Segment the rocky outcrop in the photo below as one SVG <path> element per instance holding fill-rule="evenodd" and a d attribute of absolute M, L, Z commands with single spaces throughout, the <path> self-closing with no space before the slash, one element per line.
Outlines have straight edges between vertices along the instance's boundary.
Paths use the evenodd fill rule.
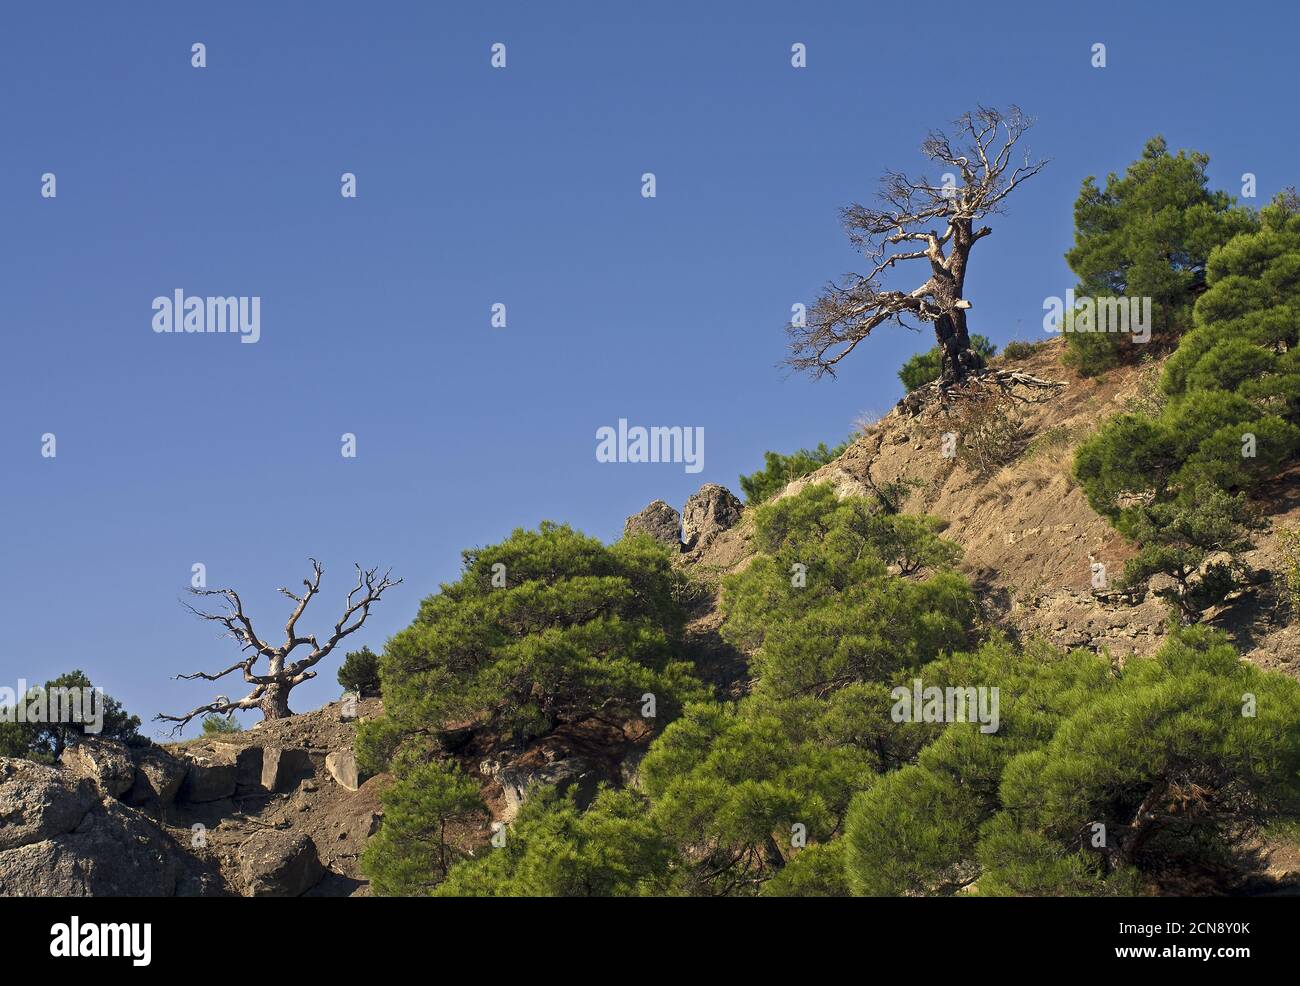
<path fill-rule="evenodd" d="M 297 897 L 305 893 L 317 884 L 324 874 L 315 844 L 305 834 L 266 829 L 255 834 L 240 846 L 241 872 L 244 882 L 244 895 L 251 897 Z"/>
<path fill-rule="evenodd" d="M 235 766 L 235 795 L 251 795 L 264 792 L 263 781 L 264 758 L 262 748 L 257 746 L 217 743 L 215 747 L 219 754 L 233 762 Z"/>
<path fill-rule="evenodd" d="M 127 792 L 124 800 L 129 804 L 137 806 L 151 805 L 164 808 L 173 802 L 188 774 L 188 766 L 159 747 L 149 746 L 130 749 L 135 771 L 132 786 Z"/>
<path fill-rule="evenodd" d="M 100 799 L 95 779 L 24 760 L 0 759 L 0 896 L 162 896 L 219 892 L 219 880 L 179 849 L 172 838 L 137 811 L 109 797 Z M 108 775 L 117 778 L 109 786 L 120 786 L 120 772 Z"/>
<path fill-rule="evenodd" d="M 585 757 L 573 756 L 535 767 L 517 763 L 496 767 L 493 774 L 500 783 L 503 791 L 504 805 L 500 820 L 507 823 L 513 820 L 519 809 L 537 787 L 554 787 L 561 796 L 565 796 L 572 790 L 578 807 L 585 809 L 594 800 L 599 783 L 608 779 L 599 766 Z"/>
<path fill-rule="evenodd" d="M 351 756 L 357 723 L 380 713 L 378 699 L 357 701 L 355 717 L 343 718 L 341 704 L 220 737 L 205 737 L 165 747 L 153 744 L 127 747 L 115 741 L 87 738 L 66 751 L 58 768 L 20 759 L 0 759 L 0 895 L 137 896 L 248 894 L 254 896 L 346 896 L 368 892 L 359 862 L 366 841 L 379 827 L 385 778 L 368 779 Z M 327 767 L 338 783 L 314 782 Z"/>
<path fill-rule="evenodd" d="M 180 793 L 181 800 L 198 803 L 216 801 L 233 796 L 235 791 L 237 768 L 234 758 L 227 752 L 206 754 L 196 754 L 191 757 L 185 782 Z"/>
<path fill-rule="evenodd" d="M 202 737 L 166 749 L 183 765 L 198 763 L 205 771 L 223 766 L 232 775 L 207 795 L 227 790 L 233 780 L 233 793 L 215 800 L 192 800 L 189 781 L 161 815 L 166 827 L 188 846 L 192 830 L 201 825 L 205 847 L 193 851 L 211 859 L 231 892 L 261 896 L 291 895 L 344 896 L 368 893 L 360 861 L 365 842 L 379 824 L 386 777 L 369 779 L 358 770 L 356 791 L 327 779 L 329 754 L 351 752 L 358 724 L 379 714 L 383 706 L 376 698 L 353 701 L 332 703 L 319 710 L 259 724 L 248 730 L 212 737 Z M 350 770 L 335 756 L 338 777 L 348 781 Z"/>
<path fill-rule="evenodd" d="M 94 785 L 88 779 L 68 776 L 55 769 L 28 760 L 0 759 L 0 836 L 0 853 L 61 836 L 77 828 L 97 800 Z"/>
<path fill-rule="evenodd" d="M 262 750 L 261 788 L 269 792 L 279 792 L 291 789 L 302 779 L 313 776 L 314 770 L 309 753 L 306 749 L 265 746 Z"/>
<path fill-rule="evenodd" d="M 136 768 L 126 745 L 119 741 L 87 736 L 63 751 L 60 763 L 71 775 L 89 779 L 104 796 L 116 797 L 125 793 L 133 786 Z"/>
<path fill-rule="evenodd" d="M 682 521 L 680 514 L 663 500 L 655 500 L 639 513 L 628 518 L 625 523 L 624 536 L 639 533 L 643 533 L 664 544 L 677 549 L 681 546 L 680 536 Z"/>
<path fill-rule="evenodd" d="M 8 896 L 121 896 L 154 897 L 197 892 L 199 886 L 181 887 L 187 869 L 186 860 L 168 837 L 134 810 L 110 799 L 94 804 L 74 830 L 0 855 L 0 894 Z"/>
<path fill-rule="evenodd" d="M 744 504 L 722 485 L 710 483 L 703 486 L 687 500 L 683 512 L 682 540 L 687 550 L 706 546 L 720 533 L 733 527 L 741 520 Z"/>

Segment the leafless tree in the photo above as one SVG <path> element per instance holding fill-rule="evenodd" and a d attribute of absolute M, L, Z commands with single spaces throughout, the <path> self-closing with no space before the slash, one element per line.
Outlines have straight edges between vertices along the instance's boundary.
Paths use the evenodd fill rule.
<path fill-rule="evenodd" d="M 221 597 L 223 612 L 206 612 L 186 603 L 187 608 L 202 619 L 219 623 L 238 644 L 245 656 L 229 667 L 215 673 L 199 672 L 177 675 L 175 679 L 215 681 L 237 672 L 253 687 L 244 698 L 233 701 L 223 695 L 182 715 L 158 714 L 154 719 L 175 723 L 173 734 L 179 733 L 193 718 L 210 714 L 228 714 L 237 709 L 261 709 L 265 720 L 291 717 L 288 700 L 291 689 L 317 675 L 312 668 L 329 654 L 343 640 L 361 627 L 370 613 L 370 609 L 387 589 L 401 583 L 402 579 L 392 580 L 387 572 L 380 577 L 377 569 L 364 570 L 356 565 L 357 581 L 346 597 L 344 612 L 323 645 L 314 634 L 299 635 L 297 622 L 319 590 L 323 567 L 311 558 L 312 578 L 303 580 L 304 590 L 300 596 L 283 587 L 278 590 L 296 604 L 284 628 L 285 641 L 274 647 L 257 634 L 237 592 L 232 589 L 190 589 L 195 596 Z M 260 658 L 267 659 L 266 674 L 255 673 Z M 310 646 L 297 661 L 289 659 L 298 648 Z"/>
<path fill-rule="evenodd" d="M 1031 161 L 1027 152 L 1020 164 L 1012 164 L 1017 144 L 1034 122 L 1014 106 L 1005 112 L 985 107 L 963 114 L 954 124 L 953 135 L 933 131 L 922 144 L 922 154 L 948 171 L 949 179 L 911 178 L 900 172 L 885 172 L 878 195 L 882 208 L 870 208 L 856 203 L 842 210 L 842 219 L 850 240 L 873 265 L 867 274 L 848 274 L 843 285 L 831 282 L 812 308 L 804 325 L 790 324 L 790 366 L 818 377 L 829 372 L 879 325 L 890 322 L 913 328 L 905 319 L 934 322 L 936 341 L 942 352 L 941 384 L 955 383 L 983 364 L 968 342 L 964 283 L 972 246 L 993 231 L 987 225 L 975 226 L 984 217 L 998 213 L 1010 192 L 1044 167 L 1047 161 Z M 904 261 L 927 261 L 930 276 L 912 291 L 886 290 L 880 279 Z"/>

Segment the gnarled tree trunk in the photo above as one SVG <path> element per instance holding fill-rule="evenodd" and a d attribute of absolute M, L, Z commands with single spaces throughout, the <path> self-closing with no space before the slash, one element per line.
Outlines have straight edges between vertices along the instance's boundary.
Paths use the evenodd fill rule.
<path fill-rule="evenodd" d="M 266 720 L 289 718 L 293 715 L 288 704 L 289 689 L 277 683 L 267 685 L 258 706 Z"/>
<path fill-rule="evenodd" d="M 863 248 L 873 267 L 865 274 L 850 274 L 844 284 L 830 283 L 803 321 L 788 324 L 792 350 L 787 364 L 818 376 L 835 373 L 835 366 L 878 326 L 889 322 L 907 325 L 906 318 L 933 322 L 941 360 L 940 388 L 958 382 L 984 364 L 982 358 L 971 348 L 965 313 L 964 276 L 973 244 L 993 232 L 989 226 L 976 227 L 975 221 L 999 211 L 1004 200 L 1021 183 L 1039 172 L 1046 162 L 1031 162 L 1027 155 L 1022 165 L 1013 168 L 1011 158 L 1015 145 L 1033 122 L 1014 107 L 1007 113 L 982 107 L 959 118 L 957 140 L 937 131 L 930 135 L 921 148 L 926 157 L 952 170 L 939 181 L 887 171 L 879 195 L 884 208 L 852 204 L 841 213 L 851 242 Z M 883 287 L 882 279 L 899 265 L 929 263 L 929 277 L 911 291 Z"/>
<path fill-rule="evenodd" d="M 391 579 L 387 573 L 380 576 L 377 569 L 363 570 L 356 565 L 357 582 L 347 596 L 343 615 L 336 623 L 328 639 L 321 644 L 313 634 L 301 635 L 296 629 L 298 620 L 318 592 L 323 569 L 315 559 L 310 559 L 314 575 L 303 581 L 304 591 L 300 596 L 283 587 L 279 591 L 297 603 L 284 628 L 285 640 L 275 647 L 257 634 L 237 592 L 232 589 L 190 589 L 195 595 L 220 597 L 226 604 L 226 612 L 211 613 L 188 607 L 202 619 L 219 623 L 239 645 L 244 656 L 229 667 L 213 673 L 202 672 L 178 675 L 177 679 L 216 681 L 238 672 L 252 688 L 244 698 L 234 701 L 224 696 L 181 715 L 158 714 L 154 720 L 174 723 L 173 732 L 178 732 L 194 718 L 209 715 L 228 715 L 237 709 L 259 709 L 267 721 L 292 717 L 288 702 L 290 690 L 317 675 L 313 667 L 333 651 L 338 644 L 361 627 L 384 592 L 402 581 Z M 268 663 L 266 673 L 257 673 L 257 663 L 264 657 Z M 310 650 L 297 660 L 289 660 L 301 646 Z"/>

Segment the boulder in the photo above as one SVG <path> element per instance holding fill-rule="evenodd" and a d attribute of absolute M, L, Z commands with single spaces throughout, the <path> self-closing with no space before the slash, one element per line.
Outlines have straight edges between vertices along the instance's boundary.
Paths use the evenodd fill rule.
<path fill-rule="evenodd" d="M 233 758 L 223 754 L 197 753 L 186 757 L 189 761 L 188 772 L 178 800 L 197 803 L 216 801 L 233 796 L 235 789 L 237 768 Z"/>
<path fill-rule="evenodd" d="M 292 789 L 300 779 L 311 776 L 314 772 L 308 751 L 304 749 L 294 748 L 265 747 L 262 751 L 261 787 L 268 792 L 280 792 Z"/>
<path fill-rule="evenodd" d="M 108 798 L 94 805 L 74 831 L 0 853 L 0 895 L 32 897 L 150 897 L 171 896 L 177 892 L 179 880 L 186 875 L 187 860 L 173 842 L 135 810 Z"/>
<path fill-rule="evenodd" d="M 688 499 L 684 507 L 682 525 L 682 541 L 687 549 L 703 546 L 718 534 L 734 526 L 741 518 L 743 507 L 742 502 L 723 486 L 711 483 L 704 485 Z"/>
<path fill-rule="evenodd" d="M 681 517 L 676 510 L 662 500 L 655 500 L 639 513 L 628 518 L 625 523 L 624 536 L 639 533 L 643 533 L 671 547 L 680 548 Z"/>
<path fill-rule="evenodd" d="M 333 780 L 348 791 L 356 791 L 371 775 L 363 770 L 358 766 L 354 752 L 350 748 L 331 752 L 327 755 L 325 765 Z"/>
<path fill-rule="evenodd" d="M 64 835 L 79 827 L 99 798 L 94 784 L 88 778 L 71 776 L 51 767 L 20 759 L 0 758 L 0 853 Z"/>
<path fill-rule="evenodd" d="M 215 747 L 222 756 L 233 760 L 235 767 L 235 794 L 253 794 L 265 792 L 262 785 L 264 759 L 263 748 L 257 745 L 243 745 L 219 743 Z"/>
<path fill-rule="evenodd" d="M 500 767 L 495 774 L 502 787 L 505 803 L 501 820 L 508 823 L 512 820 L 533 789 L 538 786 L 553 786 L 562 797 L 572 789 L 579 809 L 587 808 L 595 798 L 599 784 L 607 779 L 604 772 L 588 758 L 573 755 L 538 767 L 526 767 L 516 764 Z"/>
<path fill-rule="evenodd" d="M 305 835 L 272 829 L 266 829 L 255 834 L 242 844 L 239 851 L 241 875 L 244 881 L 244 895 L 250 897 L 299 897 L 319 882 L 324 872 L 314 842 Z"/>
<path fill-rule="evenodd" d="M 159 747 L 151 746 L 132 748 L 130 752 L 135 766 L 133 784 L 124 799 L 130 804 L 138 806 L 152 804 L 165 807 L 173 802 L 187 776 L 189 766 Z"/>
<path fill-rule="evenodd" d="M 101 798 L 97 780 L 28 761 L 0 759 L 0 896 L 49 897 L 128 896 L 163 896 L 175 893 L 181 885 L 204 893 L 200 871 L 167 835 L 136 811 L 111 798 Z"/>
<path fill-rule="evenodd" d="M 90 736 L 85 736 L 63 751 L 60 762 L 63 768 L 75 776 L 88 778 L 99 790 L 103 796 L 115 798 L 127 792 L 133 786 L 136 769 L 128 748 L 120 741 Z"/>

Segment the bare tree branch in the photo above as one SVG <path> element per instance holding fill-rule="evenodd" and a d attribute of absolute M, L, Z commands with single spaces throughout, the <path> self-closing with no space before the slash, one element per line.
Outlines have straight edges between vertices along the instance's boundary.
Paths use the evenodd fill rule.
<path fill-rule="evenodd" d="M 901 172 L 887 171 L 881 179 L 878 208 L 855 203 L 842 210 L 841 218 L 851 243 L 862 251 L 871 266 L 867 273 L 849 275 L 842 286 L 831 281 L 814 304 L 804 325 L 787 325 L 790 347 L 787 365 L 815 376 L 834 375 L 836 366 L 881 324 L 892 323 L 912 328 L 905 317 L 935 324 L 936 339 L 943 353 L 943 381 L 954 381 L 982 364 L 970 346 L 965 313 L 972 305 L 962 296 L 970 247 L 993 231 L 987 226 L 974 226 L 981 218 L 999 212 L 1008 194 L 1043 168 L 1047 161 L 1031 161 L 1027 153 L 1021 165 L 1010 168 L 1016 145 L 1034 122 L 1014 106 L 1004 112 L 982 106 L 954 121 L 955 136 L 933 131 L 922 144 L 921 151 L 929 159 L 953 169 L 952 181 L 934 181 L 924 175 L 914 179 Z M 927 260 L 930 276 L 911 292 L 884 288 L 880 279 L 901 263 Z"/>
<path fill-rule="evenodd" d="M 171 733 L 177 734 L 196 717 L 211 714 L 227 714 L 238 709 L 260 708 L 267 719 L 289 716 L 288 697 L 290 689 L 318 675 L 311 668 L 325 657 L 344 639 L 362 627 L 372 607 L 388 589 L 401 583 L 402 579 L 392 579 L 389 571 L 379 576 L 377 568 L 366 570 L 356 565 L 357 581 L 346 597 L 343 613 L 324 644 L 319 644 L 315 635 L 299 635 L 297 625 L 311 601 L 319 592 L 324 567 L 313 557 L 311 577 L 303 580 L 304 589 L 300 596 L 283 586 L 278 590 L 296 604 L 285 625 L 285 642 L 273 648 L 257 635 L 237 593 L 232 589 L 190 589 L 194 595 L 220 598 L 225 606 L 223 612 L 207 612 L 187 603 L 186 608 L 203 620 L 219 623 L 238 644 L 245 657 L 224 669 L 213 673 L 199 671 L 175 676 L 177 680 L 216 681 L 239 671 L 245 682 L 253 686 L 248 695 L 236 702 L 219 695 L 215 701 L 176 716 L 159 713 L 154 720 L 177 723 Z M 311 649 L 303 658 L 289 663 L 289 656 L 302 645 Z M 267 670 L 264 675 L 253 671 L 257 663 L 263 657 L 267 659 Z"/>

